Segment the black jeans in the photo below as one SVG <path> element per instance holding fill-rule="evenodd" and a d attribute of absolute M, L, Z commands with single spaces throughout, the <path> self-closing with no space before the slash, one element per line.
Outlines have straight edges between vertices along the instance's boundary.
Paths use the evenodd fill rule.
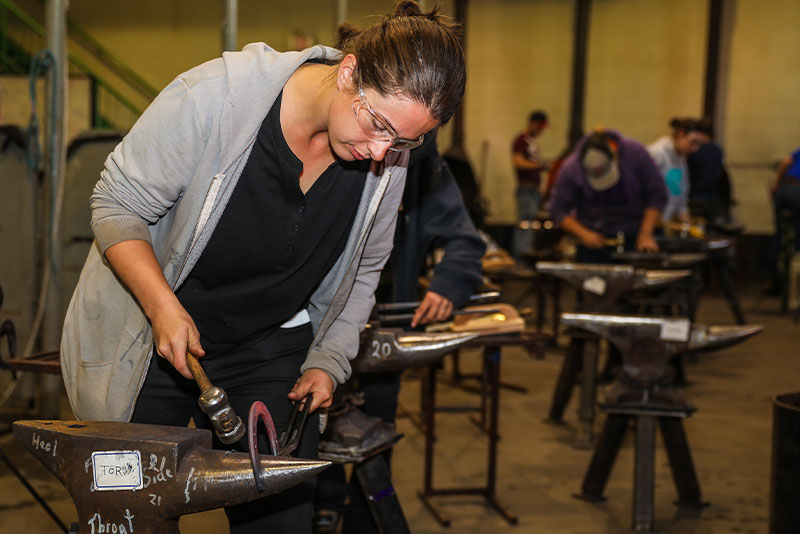
<path fill-rule="evenodd" d="M 287 395 L 300 375 L 300 367 L 304 361 L 313 336 L 310 323 L 290 329 L 277 329 L 265 337 L 217 355 L 210 354 L 200 359 L 212 384 L 225 390 L 236 414 L 245 422 L 252 402 L 260 400 L 268 407 L 279 435 L 288 422 L 292 407 Z M 157 424 L 186 427 L 192 418 L 196 427 L 214 430 L 208 418 L 199 407 L 197 401 L 200 392 L 196 383 L 183 377 L 163 358 L 153 356 L 144 384 L 137 400 L 132 420 L 134 423 Z M 251 502 L 226 508 L 231 534 L 247 534 L 312 533 L 314 478 L 280 493 Z M 319 428 L 318 412 L 310 415 L 294 457 L 316 459 L 318 452 Z M 214 449 L 248 452 L 248 442 L 246 436 L 234 445 L 223 445 L 214 435 Z M 270 451 L 264 439 L 259 442 L 259 452 Z"/>

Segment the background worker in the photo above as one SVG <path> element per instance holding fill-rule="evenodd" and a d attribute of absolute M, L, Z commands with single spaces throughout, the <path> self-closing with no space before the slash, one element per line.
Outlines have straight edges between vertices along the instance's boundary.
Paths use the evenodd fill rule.
<path fill-rule="evenodd" d="M 626 250 L 657 251 L 658 246 L 653 238 L 653 231 L 667 200 L 666 188 L 659 172 L 644 146 L 611 130 L 601 130 L 583 138 L 563 164 L 552 192 L 550 208 L 551 216 L 563 229 L 578 238 L 576 262 L 609 263 L 613 249 L 606 240 L 616 237 L 619 231 L 624 235 Z"/>
<path fill-rule="evenodd" d="M 547 167 L 542 158 L 538 142 L 538 138 L 548 124 L 548 116 L 544 111 L 536 110 L 529 115 L 528 123 L 524 131 L 517 135 L 512 144 L 512 162 L 517 178 L 516 198 L 517 204 L 517 223 L 527 222 L 535 219 L 541 206 L 541 177 L 543 172 Z M 518 224 L 514 231 L 512 247 L 512 253 L 517 259 L 529 250 L 533 233 L 531 229 L 523 229 Z"/>

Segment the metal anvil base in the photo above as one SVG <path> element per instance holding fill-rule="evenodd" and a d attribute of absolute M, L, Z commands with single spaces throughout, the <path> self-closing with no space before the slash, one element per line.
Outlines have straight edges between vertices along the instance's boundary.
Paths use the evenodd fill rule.
<path fill-rule="evenodd" d="M 384 422 L 379 418 L 369 416 L 358 408 L 353 408 L 344 413 L 331 416 L 327 428 L 320 441 L 320 457 L 338 463 L 358 463 L 394 445 L 403 435 L 396 432 L 394 425 Z"/>
<path fill-rule="evenodd" d="M 80 533 L 155 534 L 179 534 L 178 519 L 182 515 L 251 501 L 289 488 L 315 475 L 328 466 L 330 462 L 261 455 L 261 468 L 266 474 L 266 491 L 258 493 L 250 457 L 245 453 L 211 450 L 211 431 L 176 427 L 109 422 L 65 421 L 19 421 L 12 424 L 15 437 L 65 485 L 77 508 Z"/>

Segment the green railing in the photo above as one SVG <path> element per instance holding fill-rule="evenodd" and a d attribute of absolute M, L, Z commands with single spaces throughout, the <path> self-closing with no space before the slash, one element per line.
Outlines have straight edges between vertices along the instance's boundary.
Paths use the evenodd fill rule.
<path fill-rule="evenodd" d="M 0 0 L 0 74 L 27 74 L 31 58 L 46 47 L 45 31 L 41 25 L 11 0 Z M 123 130 L 129 129 L 141 113 L 141 109 L 134 104 L 100 75 L 84 61 L 72 53 L 68 53 L 68 70 L 70 76 L 86 76 L 90 83 L 91 121 L 93 128 L 101 128 Z M 125 76 L 116 72 L 131 88 L 149 101 L 157 92 L 128 68 Z M 103 49 L 81 30 L 76 30 L 72 23 L 69 29 L 94 44 L 89 50 L 94 54 Z M 113 58 L 104 52 L 99 61 L 108 64 Z M 139 80 L 136 84 L 131 83 L 126 77 L 134 77 Z"/>

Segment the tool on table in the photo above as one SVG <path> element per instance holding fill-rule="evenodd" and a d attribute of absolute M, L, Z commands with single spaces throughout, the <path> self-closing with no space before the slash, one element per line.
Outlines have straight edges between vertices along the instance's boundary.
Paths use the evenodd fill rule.
<path fill-rule="evenodd" d="M 198 399 L 198 403 L 203 411 L 208 415 L 215 429 L 215 433 L 223 444 L 233 444 L 240 440 L 245 434 L 245 428 L 241 420 L 231 406 L 226 394 L 223 389 L 212 385 L 199 362 L 195 356 L 187 351 L 186 356 L 187 364 L 194 378 L 201 390 L 201 394 Z"/>
<path fill-rule="evenodd" d="M 625 237 L 623 232 L 619 231 L 614 238 L 605 238 L 603 241 L 603 246 L 610 247 L 615 247 L 617 252 L 620 253 L 624 251 L 625 247 Z"/>

